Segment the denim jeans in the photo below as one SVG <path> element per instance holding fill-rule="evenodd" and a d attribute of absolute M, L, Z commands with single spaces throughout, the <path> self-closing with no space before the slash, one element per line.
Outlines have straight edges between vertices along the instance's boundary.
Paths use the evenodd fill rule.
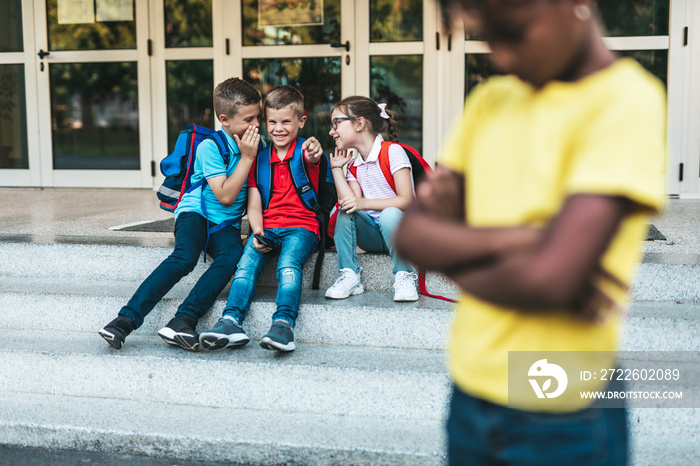
<path fill-rule="evenodd" d="M 389 207 L 381 212 L 377 222 L 363 211 L 357 211 L 349 215 L 341 210 L 338 214 L 334 238 L 337 254 L 338 270 L 348 268 L 360 274 L 360 268 L 357 263 L 356 246 L 367 252 L 389 252 L 394 264 L 393 271 L 394 275 L 399 271 L 414 272 L 414 268 L 398 256 L 393 246 L 393 235 L 404 214 L 399 208 Z"/>
<path fill-rule="evenodd" d="M 179 215 L 175 224 L 175 249 L 143 282 L 126 305 L 120 310 L 119 315 L 129 316 L 139 328 L 142 325 L 145 317 L 168 292 L 177 283 L 194 269 L 200 257 L 206 241 L 208 225 L 207 220 L 199 214 L 191 212 L 184 212 Z M 210 309 L 216 299 L 233 275 L 243 250 L 241 239 L 240 230 L 233 227 L 226 227 L 210 235 L 208 250 L 209 255 L 215 259 L 199 279 L 178 309 L 176 316 L 186 315 L 198 320 Z"/>
<path fill-rule="evenodd" d="M 523 465 L 552 466 L 569 465 L 624 466 L 627 462 L 628 443 L 626 417 L 626 408 L 601 408 L 596 406 L 570 413 L 549 413 L 521 411 L 490 403 L 473 397 L 453 386 L 449 418 L 447 424 L 449 465 Z"/>
<path fill-rule="evenodd" d="M 277 269 L 278 288 L 276 302 L 276 312 L 272 315 L 272 320 L 282 319 L 294 326 L 297 317 L 301 299 L 303 272 L 304 265 L 317 246 L 318 238 L 316 234 L 303 228 L 275 228 L 265 230 L 265 237 L 273 242 L 277 248 L 264 254 L 258 251 L 253 245 L 252 238 L 247 242 L 232 283 L 227 303 L 223 315 L 232 317 L 241 325 L 250 307 L 254 295 L 258 276 L 262 269 L 275 255 L 279 254 Z"/>

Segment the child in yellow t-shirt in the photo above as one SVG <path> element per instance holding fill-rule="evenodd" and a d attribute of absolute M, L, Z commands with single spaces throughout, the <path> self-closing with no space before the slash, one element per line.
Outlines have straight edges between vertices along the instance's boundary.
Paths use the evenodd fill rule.
<path fill-rule="evenodd" d="M 462 291 L 450 340 L 449 365 L 454 387 L 447 429 L 449 464 L 624 464 L 628 453 L 625 409 L 603 409 L 562 397 L 559 403 L 531 405 L 514 396 L 509 386 L 509 352 L 614 352 L 621 310 L 650 214 L 658 211 L 663 203 L 662 175 L 665 149 L 665 106 L 663 86 L 632 60 L 620 59 L 603 45 L 600 22 L 593 3 L 587 0 L 492 0 L 470 1 L 440 0 L 443 10 L 464 15 L 469 23 L 478 25 L 491 48 L 493 65 L 507 74 L 488 80 L 468 97 L 463 117 L 445 143 L 439 169 L 417 191 L 417 202 L 408 210 L 396 234 L 396 249 L 408 260 L 424 268 L 441 271 L 453 279 Z"/>

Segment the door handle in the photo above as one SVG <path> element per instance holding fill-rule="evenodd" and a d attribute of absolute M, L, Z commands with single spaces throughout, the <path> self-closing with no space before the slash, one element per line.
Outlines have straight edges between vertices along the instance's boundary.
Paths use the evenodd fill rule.
<path fill-rule="evenodd" d="M 39 58 L 43 60 L 46 56 L 50 55 L 50 52 L 44 52 L 43 49 L 40 49 L 38 53 Z"/>
<path fill-rule="evenodd" d="M 344 43 L 331 43 L 330 46 L 334 48 L 345 48 L 346 52 L 349 52 L 350 50 L 350 43 L 351 42 L 347 41 Z"/>

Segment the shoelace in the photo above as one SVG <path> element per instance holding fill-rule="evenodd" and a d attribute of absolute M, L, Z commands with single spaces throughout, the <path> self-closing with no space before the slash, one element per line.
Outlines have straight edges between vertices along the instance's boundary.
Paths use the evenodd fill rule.
<path fill-rule="evenodd" d="M 348 272 L 344 272 L 335 282 L 333 286 L 336 286 L 341 284 L 345 282 L 352 281 L 354 277 Z"/>
<path fill-rule="evenodd" d="M 418 278 L 416 273 L 408 273 L 403 275 L 396 281 L 394 285 L 394 289 L 397 290 L 401 287 L 406 286 L 406 287 L 410 286 L 415 287 L 415 282 Z"/>

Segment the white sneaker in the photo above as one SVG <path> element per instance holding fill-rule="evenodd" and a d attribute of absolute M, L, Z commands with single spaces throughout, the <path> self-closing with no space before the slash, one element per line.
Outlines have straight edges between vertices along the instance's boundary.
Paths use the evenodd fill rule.
<path fill-rule="evenodd" d="M 415 273 L 403 271 L 398 271 L 395 276 L 395 281 L 394 285 L 395 293 L 393 300 L 399 302 L 403 302 L 418 301 L 418 295 L 416 286 L 417 274 Z"/>
<path fill-rule="evenodd" d="M 341 275 L 330 288 L 326 291 L 325 296 L 326 298 L 337 299 L 345 299 L 352 295 L 357 295 L 363 293 L 364 289 L 360 279 L 360 275 L 356 273 L 351 269 L 345 268 L 340 271 Z"/>

